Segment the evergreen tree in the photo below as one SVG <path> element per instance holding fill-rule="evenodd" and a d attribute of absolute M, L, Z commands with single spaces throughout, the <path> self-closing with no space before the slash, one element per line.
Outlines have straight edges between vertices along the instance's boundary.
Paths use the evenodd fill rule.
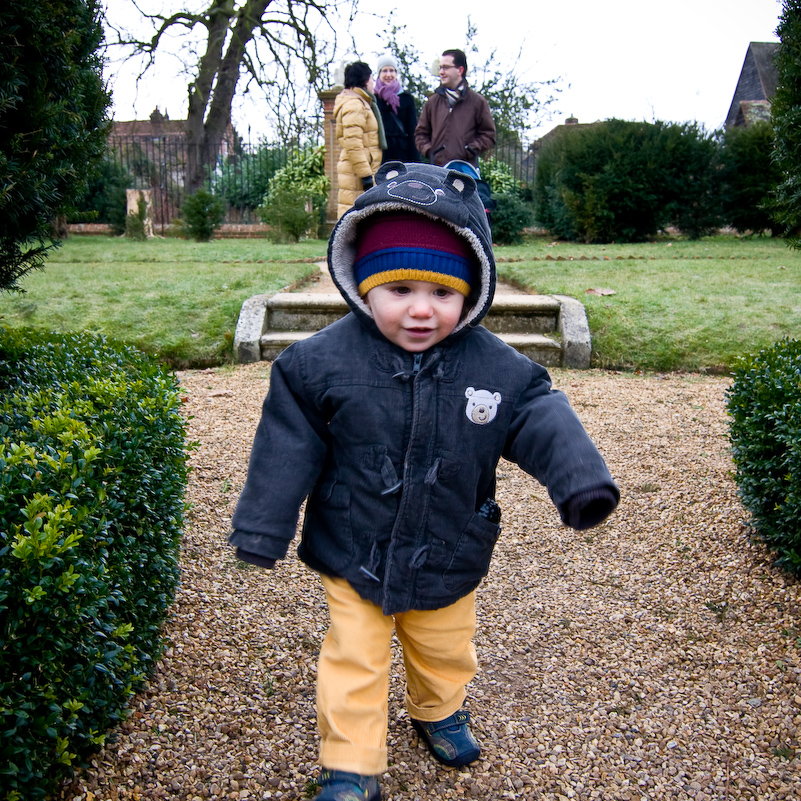
<path fill-rule="evenodd" d="M 780 47 L 777 55 L 778 83 L 776 94 L 772 103 L 772 118 L 775 140 L 774 158 L 781 177 L 770 206 L 773 217 L 792 248 L 801 248 L 801 0 L 783 0 L 783 10 L 776 33 L 780 39 Z"/>
<path fill-rule="evenodd" d="M 51 221 L 68 212 L 76 200 L 85 194 L 92 167 L 99 162 L 105 150 L 109 123 L 107 114 L 110 98 L 102 79 L 102 59 L 98 52 L 103 39 L 100 0 L 16 0 L 0 5 L 0 291 L 20 290 L 18 280 L 33 269 L 42 267 L 47 253 L 56 243 L 51 240 Z"/>

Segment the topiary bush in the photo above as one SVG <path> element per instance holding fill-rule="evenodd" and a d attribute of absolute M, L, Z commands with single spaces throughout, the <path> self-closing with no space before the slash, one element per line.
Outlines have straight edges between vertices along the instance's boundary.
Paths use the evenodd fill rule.
<path fill-rule="evenodd" d="M 740 496 L 751 517 L 751 523 L 757 535 L 778 554 L 778 564 L 801 575 L 801 438 L 801 341 L 786 339 L 752 357 L 744 358 L 735 370 L 733 383 L 728 392 L 728 409 L 730 416 L 730 437 Z"/>
<path fill-rule="evenodd" d="M 259 210 L 260 218 L 270 226 L 269 238 L 276 243 L 297 242 L 302 237 L 308 234 L 315 216 L 312 202 L 306 193 L 281 188 L 271 192 L 269 196 L 270 200 L 269 204 Z"/>
<path fill-rule="evenodd" d="M 106 731 L 125 718 L 127 702 L 151 672 L 162 650 L 161 629 L 177 587 L 179 542 L 183 520 L 187 465 L 184 424 L 176 380 L 151 358 L 131 348 L 116 347 L 99 338 L 80 335 L 51 336 L 0 328 L 0 732 L 0 799 L 43 799 L 105 741 Z"/>
<path fill-rule="evenodd" d="M 182 227 L 193 240 L 200 242 L 208 242 L 223 223 L 225 216 L 225 204 L 223 200 L 204 189 L 199 189 L 184 200 L 181 210 Z"/>
<path fill-rule="evenodd" d="M 519 243 L 523 238 L 523 229 L 533 224 L 534 216 L 531 207 L 514 194 L 500 194 L 493 197 L 495 203 L 491 216 L 491 226 L 493 242 L 500 245 L 507 245 Z"/>

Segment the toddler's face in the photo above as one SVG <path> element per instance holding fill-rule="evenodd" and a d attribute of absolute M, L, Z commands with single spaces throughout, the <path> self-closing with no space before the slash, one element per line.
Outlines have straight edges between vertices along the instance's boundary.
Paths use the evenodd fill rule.
<path fill-rule="evenodd" d="M 461 318 L 465 297 L 452 288 L 433 282 L 412 280 L 394 282 L 380 285 L 370 290 L 363 299 L 371 310 L 379 331 L 392 342 L 407 351 L 415 353 L 422 352 L 439 343 L 453 331 Z"/>

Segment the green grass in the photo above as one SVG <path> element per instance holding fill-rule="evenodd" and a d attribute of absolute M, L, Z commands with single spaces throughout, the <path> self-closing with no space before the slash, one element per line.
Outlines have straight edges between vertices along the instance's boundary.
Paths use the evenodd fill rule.
<path fill-rule="evenodd" d="M 695 243 L 674 239 L 636 245 L 584 245 L 533 238 L 523 245 L 497 248 L 499 278 L 536 293 L 570 295 L 585 303 L 592 335 L 595 367 L 665 371 L 727 371 L 739 355 L 763 348 L 784 337 L 801 337 L 801 254 L 791 251 L 779 240 L 719 236 Z M 103 334 L 158 354 L 172 366 L 204 366 L 230 362 L 232 338 L 242 301 L 256 294 L 272 293 L 304 279 L 316 269 L 309 261 L 325 259 L 325 240 L 278 246 L 263 240 L 221 240 L 203 244 L 167 239 L 139 243 L 119 238 L 73 237 L 49 259 L 45 270 L 25 277 L 22 295 L 0 294 L 0 324 L 56 330 L 86 330 Z M 591 288 L 615 290 L 611 295 L 587 295 Z"/>
<path fill-rule="evenodd" d="M 585 303 L 593 341 L 593 364 L 601 367 L 666 371 L 680 370 L 726 372 L 741 354 L 758 350 L 784 337 L 801 337 L 801 253 L 790 251 L 780 239 L 740 239 L 730 236 L 719 236 L 695 242 L 668 240 L 638 245 L 593 246 L 568 243 L 553 244 L 541 238 L 522 246 L 496 249 L 499 277 L 535 293 L 569 295 Z M 615 294 L 601 295 L 587 294 L 587 289 L 610 289 Z"/>
<path fill-rule="evenodd" d="M 311 275 L 317 269 L 310 260 L 324 260 L 326 244 L 323 240 L 287 246 L 272 245 L 265 240 L 224 240 L 201 244 L 177 240 L 155 240 L 137 242 L 121 238 L 73 237 L 51 256 L 44 271 L 31 272 L 21 283 L 26 294 L 0 294 L 0 324 L 62 331 L 83 329 L 135 345 L 177 367 L 216 365 L 230 360 L 236 322 L 243 301 L 256 294 L 274 293 Z"/>

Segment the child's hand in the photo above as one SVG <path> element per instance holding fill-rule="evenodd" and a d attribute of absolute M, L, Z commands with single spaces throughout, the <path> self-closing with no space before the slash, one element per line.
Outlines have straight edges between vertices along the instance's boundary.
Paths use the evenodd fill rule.
<path fill-rule="evenodd" d="M 237 548 L 236 551 L 236 558 L 246 563 L 269 569 L 273 568 L 276 560 Z"/>
<path fill-rule="evenodd" d="M 565 516 L 564 521 L 567 525 L 576 530 L 584 530 L 599 524 L 611 514 L 618 504 L 619 494 L 612 487 L 602 486 L 578 494 L 569 499 L 565 505 Z"/>

